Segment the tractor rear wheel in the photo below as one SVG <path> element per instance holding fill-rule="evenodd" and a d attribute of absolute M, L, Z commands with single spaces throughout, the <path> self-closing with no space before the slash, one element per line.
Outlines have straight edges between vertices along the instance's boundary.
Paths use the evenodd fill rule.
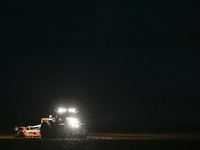
<path fill-rule="evenodd" d="M 50 129 L 51 127 L 49 122 L 43 122 L 41 126 L 40 132 L 41 134 L 41 138 L 50 138 L 50 131 L 51 133 Z"/>

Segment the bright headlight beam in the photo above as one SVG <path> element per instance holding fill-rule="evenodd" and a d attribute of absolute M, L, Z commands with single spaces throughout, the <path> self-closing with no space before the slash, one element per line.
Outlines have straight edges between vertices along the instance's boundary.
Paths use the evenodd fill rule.
<path fill-rule="evenodd" d="M 59 113 L 66 112 L 66 109 L 60 108 L 58 110 Z"/>
<path fill-rule="evenodd" d="M 67 118 L 69 119 L 69 123 L 71 127 L 75 127 L 78 128 L 79 127 L 79 123 L 78 119 L 72 118 Z"/>
<path fill-rule="evenodd" d="M 76 110 L 72 108 L 68 109 L 69 112 L 75 112 Z"/>

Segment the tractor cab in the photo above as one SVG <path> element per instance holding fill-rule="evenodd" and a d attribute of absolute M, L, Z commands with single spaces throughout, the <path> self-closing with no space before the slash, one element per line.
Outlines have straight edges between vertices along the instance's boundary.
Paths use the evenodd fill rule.
<path fill-rule="evenodd" d="M 78 118 L 79 111 L 73 108 L 68 108 L 70 109 L 64 108 L 59 108 L 54 111 L 52 115 L 49 115 L 49 118 L 42 118 L 41 121 L 41 137 L 44 138 L 54 138 L 58 137 L 69 138 L 71 137 L 87 138 L 87 135 L 85 123 L 80 122 Z"/>
<path fill-rule="evenodd" d="M 55 110 L 55 117 L 56 121 L 62 122 L 69 118 L 72 118 L 77 119 L 79 111 L 75 109 L 69 108 L 71 109 L 65 109 L 61 108 L 57 110 Z"/>

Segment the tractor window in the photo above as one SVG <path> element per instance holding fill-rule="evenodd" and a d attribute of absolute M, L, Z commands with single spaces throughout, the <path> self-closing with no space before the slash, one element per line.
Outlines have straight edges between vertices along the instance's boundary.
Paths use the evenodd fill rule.
<path fill-rule="evenodd" d="M 76 113 L 66 113 L 58 115 L 59 116 L 64 118 L 69 117 L 77 117 Z"/>

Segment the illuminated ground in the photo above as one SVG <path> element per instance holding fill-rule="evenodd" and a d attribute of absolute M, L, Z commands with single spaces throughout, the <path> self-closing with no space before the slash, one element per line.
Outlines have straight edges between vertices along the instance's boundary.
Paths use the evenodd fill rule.
<path fill-rule="evenodd" d="M 119 134 L 101 133 L 89 133 L 88 136 L 87 140 L 101 139 L 114 140 L 144 140 L 142 139 L 149 140 L 200 140 L 200 136 L 198 135 L 166 135 L 160 134 L 162 135 L 156 134 Z M 1 136 L 0 134 L 0 139 L 23 139 L 25 138 L 17 138 L 12 134 L 2 134 Z M 41 138 L 39 137 L 26 137 L 25 139 L 36 138 Z"/>
<path fill-rule="evenodd" d="M 44 149 L 53 150 L 91 150 L 112 150 L 110 149 L 119 150 L 146 150 L 194 150 L 192 149 L 199 150 L 200 148 L 200 136 L 184 135 L 157 135 L 145 134 L 147 135 L 141 134 L 110 134 L 107 133 L 103 134 L 89 134 L 88 139 L 84 140 L 74 139 L 58 139 L 60 138 L 52 139 L 30 138 L 16 138 L 12 135 L 5 134 L 0 136 L 0 150 L 13 150 L 11 149 L 20 150 L 46 150 Z"/>

